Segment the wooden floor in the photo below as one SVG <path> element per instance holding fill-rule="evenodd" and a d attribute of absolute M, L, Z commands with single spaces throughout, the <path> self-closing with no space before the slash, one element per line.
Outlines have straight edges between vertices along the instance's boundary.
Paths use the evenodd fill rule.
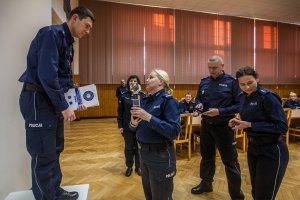
<path fill-rule="evenodd" d="M 123 149 L 125 144 L 122 137 L 117 128 L 116 118 L 110 118 L 108 119 L 91 119 L 72 122 L 65 125 L 65 150 L 61 156 L 61 162 L 63 174 L 63 185 L 86 184 L 90 184 L 90 190 L 89 194 L 90 200 L 145 200 L 141 184 L 141 179 L 137 174 L 133 173 L 131 177 L 124 177 L 125 166 Z M 199 171 L 200 153 L 193 153 L 191 161 L 187 161 L 186 152 L 177 153 L 177 174 L 174 179 L 174 186 L 173 200 L 226 200 L 230 199 L 227 189 L 227 185 L 224 168 L 218 156 L 217 161 L 217 166 L 213 184 L 214 188 L 214 192 L 200 195 L 192 195 L 189 190 L 200 182 Z M 277 200 L 300 200 L 300 141 L 291 143 L 289 147 L 290 153 L 290 160 L 287 171 L 280 189 L 277 195 Z M 246 159 L 246 154 L 239 151 L 239 157 L 242 173 L 242 188 L 248 200 L 252 199 L 250 192 L 251 189 L 247 164 Z"/>

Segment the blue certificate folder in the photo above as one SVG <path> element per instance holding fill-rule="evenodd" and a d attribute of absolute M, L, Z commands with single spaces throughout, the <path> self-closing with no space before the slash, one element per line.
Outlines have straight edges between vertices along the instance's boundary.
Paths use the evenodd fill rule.
<path fill-rule="evenodd" d="M 65 93 L 65 98 L 69 105 L 73 110 L 77 110 L 78 106 L 82 104 L 86 106 L 87 107 L 99 106 L 99 102 L 97 93 L 97 89 L 95 84 L 90 84 L 92 85 L 81 86 L 83 87 L 73 88 L 69 89 L 67 93 Z"/>

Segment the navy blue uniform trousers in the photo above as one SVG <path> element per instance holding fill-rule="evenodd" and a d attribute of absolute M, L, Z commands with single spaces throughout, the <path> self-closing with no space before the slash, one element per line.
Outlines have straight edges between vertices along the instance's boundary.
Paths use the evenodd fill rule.
<path fill-rule="evenodd" d="M 136 137 L 136 133 L 131 131 L 124 130 L 124 132 L 122 133 L 125 143 L 125 147 L 124 151 L 126 163 L 127 168 L 128 167 L 132 167 L 135 161 L 135 165 L 136 169 L 141 167 L 140 166 L 139 155 L 138 150 Z"/>
<path fill-rule="evenodd" d="M 235 138 L 233 130 L 227 126 L 228 122 L 226 121 L 219 124 L 211 124 L 205 123 L 203 118 L 201 125 L 200 138 L 200 148 L 202 159 L 200 165 L 200 177 L 204 183 L 208 184 L 212 184 L 215 171 L 216 147 L 218 148 L 222 161 L 225 166 L 225 170 L 227 178 L 229 194 L 233 200 L 240 200 L 245 198 L 241 190 L 241 178 L 240 167 L 238 161 L 238 156 L 236 148 Z"/>
<path fill-rule="evenodd" d="M 249 142 L 247 154 L 248 163 L 249 169 L 252 188 L 252 195 L 254 200 L 274 200 L 279 188 L 286 170 L 289 158 L 288 148 L 285 142 L 282 140 L 276 144 L 256 144 Z"/>
<path fill-rule="evenodd" d="M 49 99 L 43 94 L 31 91 L 22 90 L 19 101 L 20 105 L 20 109 L 24 119 L 25 119 L 26 139 L 26 143 L 27 149 L 31 157 L 32 190 L 36 200 L 54 200 L 61 194 L 62 190 L 60 187 L 62 176 L 59 160 L 59 157 L 64 148 L 64 129 L 63 118 L 61 114 L 56 112 Z"/>
<path fill-rule="evenodd" d="M 145 196 L 147 200 L 172 200 L 172 195 L 174 187 L 173 182 L 173 178 L 176 173 L 176 157 L 175 150 L 173 145 L 169 145 L 165 150 L 151 150 L 148 145 L 143 146 L 139 145 L 140 160 L 141 164 L 142 178 L 142 183 Z"/>

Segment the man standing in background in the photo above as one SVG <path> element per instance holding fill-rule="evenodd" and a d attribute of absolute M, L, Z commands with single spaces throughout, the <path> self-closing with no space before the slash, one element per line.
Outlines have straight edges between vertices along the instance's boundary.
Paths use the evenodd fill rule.
<path fill-rule="evenodd" d="M 120 86 L 117 87 L 116 92 L 116 96 L 118 99 L 122 96 L 121 95 L 128 91 L 128 89 L 126 85 L 126 83 L 124 79 L 122 79 L 121 82 Z"/>

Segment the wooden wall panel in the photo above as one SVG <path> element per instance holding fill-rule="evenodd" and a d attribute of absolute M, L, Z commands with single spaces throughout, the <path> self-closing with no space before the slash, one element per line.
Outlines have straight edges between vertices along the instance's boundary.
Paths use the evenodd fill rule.
<path fill-rule="evenodd" d="M 100 105 L 101 106 L 89 108 L 86 111 L 78 112 L 75 115 L 81 118 L 104 117 L 108 117 L 117 116 L 117 110 L 118 102 L 115 94 L 116 88 L 120 85 L 116 84 L 96 84 L 97 88 Z M 181 85 L 170 85 L 174 92 L 173 96 L 179 100 L 184 97 L 187 92 L 191 93 L 194 98 L 198 88 L 198 84 L 183 84 Z M 300 84 L 296 85 L 263 85 L 267 88 L 274 91 L 282 97 L 288 97 L 289 91 L 293 91 L 300 95 Z M 74 83 L 78 83 L 78 76 L 74 74 Z M 142 88 L 145 92 L 145 85 L 142 85 Z"/>

